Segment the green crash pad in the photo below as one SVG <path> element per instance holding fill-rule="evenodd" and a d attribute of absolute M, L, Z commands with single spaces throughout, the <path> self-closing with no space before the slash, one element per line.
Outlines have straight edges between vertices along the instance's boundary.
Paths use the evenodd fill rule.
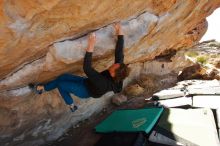
<path fill-rule="evenodd" d="M 148 134 L 156 123 L 160 116 L 163 110 L 162 106 L 161 108 L 154 107 L 156 108 L 135 109 L 129 110 L 128 109 L 124 110 L 118 110 L 114 112 L 107 118 L 95 127 L 96 132 L 102 133 L 119 132 L 144 132 L 147 134 Z"/>

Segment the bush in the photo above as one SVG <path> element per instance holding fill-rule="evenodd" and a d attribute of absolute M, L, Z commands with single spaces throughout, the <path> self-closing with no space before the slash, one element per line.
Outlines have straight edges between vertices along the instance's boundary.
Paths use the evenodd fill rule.
<path fill-rule="evenodd" d="M 205 56 L 201 56 L 197 57 L 197 62 L 203 64 L 207 63 L 207 59 L 209 59 Z"/>

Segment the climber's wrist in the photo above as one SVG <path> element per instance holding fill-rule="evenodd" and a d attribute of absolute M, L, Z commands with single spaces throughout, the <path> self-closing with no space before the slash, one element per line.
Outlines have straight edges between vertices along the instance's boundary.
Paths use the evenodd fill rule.
<path fill-rule="evenodd" d="M 94 51 L 94 47 L 90 47 L 90 46 L 86 48 L 86 52 L 93 52 Z"/>

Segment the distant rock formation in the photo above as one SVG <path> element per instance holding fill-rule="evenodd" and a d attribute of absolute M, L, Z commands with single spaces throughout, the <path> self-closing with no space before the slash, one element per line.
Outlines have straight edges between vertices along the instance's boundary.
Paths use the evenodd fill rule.
<path fill-rule="evenodd" d="M 220 43 L 215 41 L 216 40 L 212 40 L 210 41 L 205 41 L 192 47 L 192 48 L 187 50 L 184 54 L 186 55 L 187 59 L 188 59 L 195 63 L 191 66 L 184 68 L 184 69 L 178 77 L 177 77 L 179 81 L 185 80 L 196 79 L 212 80 L 215 79 L 220 80 L 220 65 L 219 67 L 220 61 Z"/>

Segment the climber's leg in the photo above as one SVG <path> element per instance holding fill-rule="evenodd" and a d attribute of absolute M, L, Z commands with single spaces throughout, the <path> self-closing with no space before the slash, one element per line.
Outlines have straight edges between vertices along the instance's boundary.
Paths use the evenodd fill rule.
<path fill-rule="evenodd" d="M 65 102 L 70 108 L 72 112 L 73 112 L 79 108 L 75 105 L 73 100 L 71 96 L 70 97 L 70 93 L 72 93 L 77 96 L 81 98 L 89 98 L 89 94 L 86 88 L 84 81 L 84 79 L 76 81 L 60 81 L 58 85 L 58 89 Z"/>
<path fill-rule="evenodd" d="M 85 79 L 85 77 L 82 77 L 70 74 L 64 74 L 59 76 L 56 78 L 56 79 L 49 82 L 43 85 L 45 91 L 49 91 L 54 89 L 58 87 L 59 82 L 66 81 L 74 81 L 72 82 L 76 81 L 80 81 Z"/>
<path fill-rule="evenodd" d="M 64 92 L 75 94 L 74 95 L 80 98 L 88 98 L 90 97 L 87 89 L 85 83 L 85 79 L 80 79 L 82 80 L 74 81 L 63 81 L 59 82 L 58 87 L 59 91 L 62 92 L 61 94 L 64 99 L 65 97 L 69 98 L 69 96 L 63 95 L 67 93 Z M 68 101 L 67 104 L 69 103 Z M 64 94 L 62 94 L 63 92 Z"/>

